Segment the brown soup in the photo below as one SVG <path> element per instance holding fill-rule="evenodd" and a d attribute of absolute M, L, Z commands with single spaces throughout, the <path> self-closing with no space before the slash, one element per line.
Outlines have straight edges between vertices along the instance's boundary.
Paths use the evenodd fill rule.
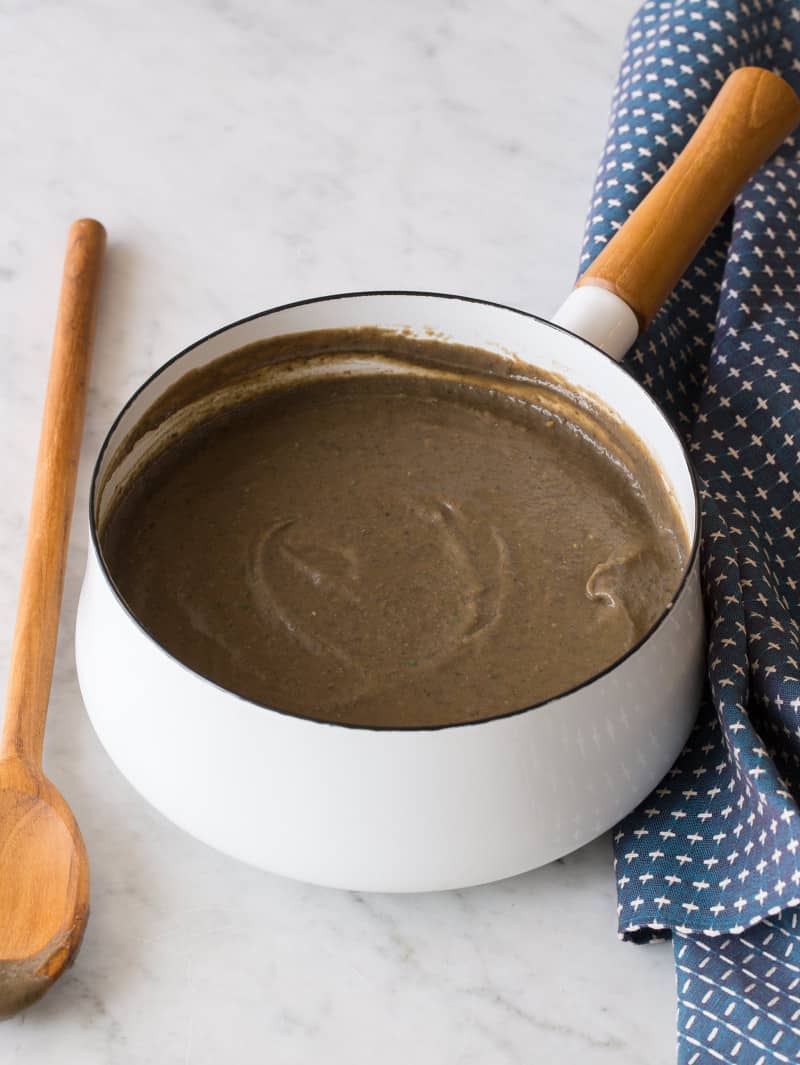
<path fill-rule="evenodd" d="M 563 692 L 609 666 L 635 644 L 663 613 L 680 583 L 687 556 L 686 532 L 659 474 L 643 446 L 611 417 L 542 372 L 474 349 L 369 329 L 306 334 L 256 344 L 191 374 L 164 396 L 132 435 L 122 453 L 172 413 L 193 403 L 204 412 L 141 467 L 115 501 L 100 531 L 103 556 L 118 591 L 136 618 L 169 652 L 201 675 L 253 701 L 310 717 L 353 724 L 409 727 L 477 720 L 526 707 Z M 264 367 L 282 369 L 281 383 L 266 389 Z"/>

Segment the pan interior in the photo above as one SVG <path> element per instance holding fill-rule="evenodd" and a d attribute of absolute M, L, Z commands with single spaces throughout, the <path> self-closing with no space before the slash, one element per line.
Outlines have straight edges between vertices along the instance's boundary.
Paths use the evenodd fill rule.
<path fill-rule="evenodd" d="M 202 675 L 255 702 L 300 715 L 357 726 L 414 728 L 483 720 L 552 698 L 604 670 L 635 646 L 666 611 L 683 577 L 690 549 L 684 523 L 659 466 L 618 416 L 559 377 L 513 357 L 395 329 L 323 329 L 259 341 L 183 375 L 149 404 L 110 455 L 96 497 L 99 538 L 106 568 L 128 609 L 167 651 Z"/>

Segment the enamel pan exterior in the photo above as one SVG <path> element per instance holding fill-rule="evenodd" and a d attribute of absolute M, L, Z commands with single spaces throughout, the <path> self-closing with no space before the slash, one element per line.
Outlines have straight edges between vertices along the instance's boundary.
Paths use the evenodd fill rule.
<path fill-rule="evenodd" d="M 512 308 L 466 298 L 420 293 L 379 292 L 329 297 L 276 308 L 226 327 L 189 348 L 161 368 L 128 402 L 110 431 L 99 456 L 92 487 L 89 558 L 78 612 L 76 651 L 81 692 L 97 734 L 118 768 L 150 803 L 191 834 L 226 853 L 273 872 L 324 885 L 370 891 L 417 891 L 464 887 L 518 874 L 568 853 L 604 831 L 642 800 L 671 767 L 691 728 L 704 681 L 705 641 L 698 568 L 698 501 L 691 468 L 678 436 L 648 394 L 612 358 L 568 330 Z M 434 728 L 369 728 L 323 723 L 254 704 L 213 684 L 177 661 L 144 631 L 120 599 L 99 552 L 96 525 L 102 480 L 112 453 L 148 407 L 183 374 L 250 342 L 299 331 L 368 325 L 411 330 L 515 356 L 564 377 L 611 409 L 638 434 L 658 463 L 693 543 L 686 572 L 672 605 L 643 641 L 605 672 L 560 697 L 481 722 Z"/>

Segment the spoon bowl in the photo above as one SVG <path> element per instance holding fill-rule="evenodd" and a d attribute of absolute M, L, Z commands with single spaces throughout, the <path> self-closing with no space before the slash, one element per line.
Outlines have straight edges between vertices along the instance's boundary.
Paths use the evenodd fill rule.
<path fill-rule="evenodd" d="M 0 1019 L 12 1015 L 42 996 L 77 954 L 87 922 L 89 906 L 89 870 L 86 849 L 75 818 L 60 792 L 44 775 L 36 773 L 19 758 L 9 757 L 0 760 L 0 912 L 4 916 L 0 926 Z"/>

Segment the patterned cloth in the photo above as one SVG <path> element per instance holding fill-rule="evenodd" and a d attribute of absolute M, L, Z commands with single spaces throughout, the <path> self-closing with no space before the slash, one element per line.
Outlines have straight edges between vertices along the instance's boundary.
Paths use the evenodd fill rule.
<path fill-rule="evenodd" d="M 678 988 L 678 1060 L 685 1065 L 725 1062 L 768 1065 L 800 1060 L 800 822 L 800 554 L 800 164 L 791 139 L 748 185 L 706 244 L 656 320 L 626 359 L 630 371 L 655 395 L 685 437 L 700 480 L 703 515 L 702 571 L 709 624 L 708 692 L 690 741 L 662 785 L 621 824 L 614 836 L 621 935 L 634 941 L 673 937 Z M 800 91 L 800 4 L 782 0 L 651 0 L 642 6 L 629 29 L 586 235 L 581 270 L 585 268 L 686 142 L 726 76 L 739 66 L 753 64 L 774 69 Z"/>

